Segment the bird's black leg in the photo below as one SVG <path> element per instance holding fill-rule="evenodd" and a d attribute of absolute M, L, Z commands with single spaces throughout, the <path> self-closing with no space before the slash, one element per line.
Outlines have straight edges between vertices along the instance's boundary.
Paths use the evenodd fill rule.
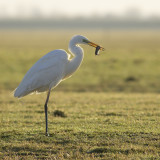
<path fill-rule="evenodd" d="M 46 101 L 44 107 L 45 111 L 45 115 L 46 129 L 46 136 L 49 136 L 48 129 L 48 106 L 47 106 L 49 99 L 50 93 L 50 89 L 48 92 Z"/>

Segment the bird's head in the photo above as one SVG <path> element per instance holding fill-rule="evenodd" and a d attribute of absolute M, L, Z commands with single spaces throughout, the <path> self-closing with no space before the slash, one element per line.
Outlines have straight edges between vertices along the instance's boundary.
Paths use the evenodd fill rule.
<path fill-rule="evenodd" d="M 83 44 L 91 46 L 96 48 L 95 54 L 98 55 L 98 51 L 100 50 L 104 51 L 104 48 L 95 43 L 92 42 L 88 40 L 89 39 L 81 35 L 77 35 L 75 36 L 71 39 L 71 43 L 73 43 L 73 45 Z"/>

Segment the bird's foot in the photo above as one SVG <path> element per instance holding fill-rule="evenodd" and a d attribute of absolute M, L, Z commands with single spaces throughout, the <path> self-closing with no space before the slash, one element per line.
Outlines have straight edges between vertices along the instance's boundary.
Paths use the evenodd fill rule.
<path fill-rule="evenodd" d="M 48 132 L 47 131 L 45 135 L 49 137 L 50 136 Z"/>

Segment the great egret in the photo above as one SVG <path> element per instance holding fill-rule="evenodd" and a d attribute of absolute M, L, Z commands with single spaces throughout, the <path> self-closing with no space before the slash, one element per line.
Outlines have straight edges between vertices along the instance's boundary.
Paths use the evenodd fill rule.
<path fill-rule="evenodd" d="M 54 50 L 45 55 L 36 62 L 25 75 L 22 81 L 19 85 L 15 90 L 14 92 L 14 96 L 19 98 L 27 95 L 34 92 L 43 92 L 48 91 L 48 92 L 44 107 L 45 111 L 46 131 L 46 136 L 48 136 L 48 115 L 47 111 L 48 109 L 47 105 L 49 100 L 51 89 L 55 88 L 60 82 L 69 77 L 78 69 L 83 59 L 83 49 L 78 45 L 81 44 L 86 44 L 92 46 L 96 48 L 96 52 L 95 53 L 97 56 L 98 50 L 104 50 L 104 48 L 96 44 L 91 42 L 85 37 L 80 35 L 75 35 L 70 41 L 69 46 L 69 50 L 74 57 L 70 60 L 70 54 L 69 54 L 63 50 L 59 49 L 60 50 Z"/>

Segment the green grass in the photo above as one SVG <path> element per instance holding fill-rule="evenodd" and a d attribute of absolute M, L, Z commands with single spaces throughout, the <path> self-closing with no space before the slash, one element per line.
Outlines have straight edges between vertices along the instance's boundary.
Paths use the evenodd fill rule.
<path fill-rule="evenodd" d="M 89 159 L 125 159 L 160 159 L 160 94 L 160 85 L 159 81 L 160 77 L 160 31 L 154 31 L 77 31 L 0 31 L 0 96 L 0 159 L 59 159 Z M 90 40 L 103 46 L 107 49 L 98 56 L 94 55 L 95 50 L 89 46 L 84 46 L 85 55 L 84 60 L 80 68 L 71 78 L 64 81 L 51 93 L 49 104 L 49 127 L 50 137 L 45 137 L 45 132 L 44 103 L 46 98 L 46 94 L 28 96 L 22 99 L 16 99 L 12 97 L 12 92 L 17 86 L 29 68 L 42 56 L 48 52 L 55 49 L 60 48 L 67 50 L 68 43 L 73 34 L 78 33 L 87 36 Z M 55 116 L 55 109 L 64 112 L 64 117 Z"/>
<path fill-rule="evenodd" d="M 70 92 L 66 93 L 62 92 L 52 92 L 49 105 L 49 125 L 50 137 L 45 137 L 45 126 L 43 106 L 46 94 L 29 96 L 23 99 L 17 100 L 10 96 L 8 92 L 5 92 L 0 102 L 1 104 L 0 112 L 1 122 L 0 126 L 1 144 L 0 157 L 6 159 L 10 158 L 25 159 L 104 159 L 158 159 L 160 155 L 160 116 L 159 103 L 160 96 L 156 94 L 136 94 L 98 93 L 88 92 L 84 93 Z M 54 110 L 61 110 L 68 116 L 64 118 L 54 116 Z"/>

